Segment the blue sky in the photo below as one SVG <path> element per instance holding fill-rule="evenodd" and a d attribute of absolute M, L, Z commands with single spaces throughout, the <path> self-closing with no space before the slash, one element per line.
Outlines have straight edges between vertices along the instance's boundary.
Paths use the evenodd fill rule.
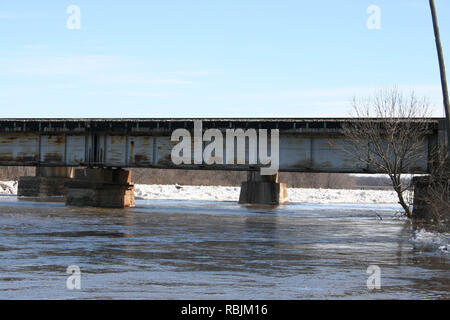
<path fill-rule="evenodd" d="M 443 116 L 439 74 L 428 0 L 319 0 L 315 1 L 287 0 L 229 0 L 105 1 L 101 0 L 45 1 L 0 0 L 0 117 L 288 117 L 343 117 L 349 115 L 349 100 L 354 96 L 365 96 L 379 88 L 395 85 L 406 91 L 413 90 L 420 95 L 427 95 L 434 106 L 433 116 Z M 450 0 L 436 0 L 445 57 L 450 73 Z M 65 24 L 70 15 L 66 11 L 70 5 L 77 5 L 81 11 L 80 29 L 70 31 Z M 381 9 L 381 29 L 371 30 L 365 25 L 370 15 L 366 10 L 372 4 Z"/>

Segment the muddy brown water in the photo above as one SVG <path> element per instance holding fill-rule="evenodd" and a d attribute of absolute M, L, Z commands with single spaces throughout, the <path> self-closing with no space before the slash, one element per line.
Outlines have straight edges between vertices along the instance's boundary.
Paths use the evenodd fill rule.
<path fill-rule="evenodd" d="M 21 201 L 14 197 L 0 197 L 0 299 L 450 299 L 450 279 L 449 254 L 438 249 L 436 245 L 424 245 L 412 240 L 413 230 L 409 222 L 399 218 L 394 214 L 397 208 L 389 205 L 316 205 L 292 204 L 276 208 L 256 208 L 225 202 L 137 200 L 137 207 L 123 210 L 65 207 L 63 203 Z M 381 273 L 381 288 L 372 290 L 367 288 L 367 268 L 371 265 L 379 266 Z M 68 290 L 67 285 L 67 266 L 79 266 L 81 289 Z"/>

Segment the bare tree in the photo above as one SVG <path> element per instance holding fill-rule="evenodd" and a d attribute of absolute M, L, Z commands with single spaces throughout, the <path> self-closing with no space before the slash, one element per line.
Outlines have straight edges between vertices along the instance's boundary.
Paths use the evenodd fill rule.
<path fill-rule="evenodd" d="M 426 209 L 421 208 L 418 212 L 422 215 L 419 218 L 427 221 L 431 221 L 438 226 L 450 227 L 450 175 L 448 154 L 445 146 L 438 146 L 432 150 L 432 156 L 433 160 L 430 166 L 430 175 L 425 177 L 420 177 L 416 178 L 416 183 L 422 184 L 421 193 L 414 199 L 414 208 L 422 206 Z"/>
<path fill-rule="evenodd" d="M 425 157 L 427 153 L 424 149 L 426 136 L 429 132 L 429 124 L 424 118 L 429 116 L 429 104 L 426 98 L 418 99 L 412 91 L 410 95 L 405 96 L 396 88 L 380 90 L 371 97 L 363 99 L 354 98 L 352 102 L 352 116 L 357 119 L 343 126 L 343 132 L 345 139 L 344 150 L 352 155 L 367 172 L 380 172 L 388 175 L 406 216 L 412 218 L 411 203 L 405 198 L 405 191 L 411 186 L 402 178 L 405 173 L 410 172 L 420 171 L 421 164 L 426 163 L 427 159 Z"/>

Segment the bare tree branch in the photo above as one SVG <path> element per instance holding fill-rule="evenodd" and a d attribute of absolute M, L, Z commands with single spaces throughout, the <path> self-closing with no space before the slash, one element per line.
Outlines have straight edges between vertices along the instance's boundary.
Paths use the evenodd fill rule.
<path fill-rule="evenodd" d="M 352 116 L 355 117 L 355 121 L 344 126 L 343 133 L 347 143 L 343 146 L 358 162 L 365 165 L 369 172 L 372 168 L 387 174 L 391 180 L 393 187 L 399 198 L 399 203 L 408 217 L 412 217 L 411 204 L 406 201 L 404 193 L 410 186 L 404 184 L 403 173 L 417 171 L 420 164 L 426 162 L 427 151 L 423 148 L 428 144 L 426 139 L 429 132 L 428 122 L 423 119 L 429 117 L 429 103 L 426 98 L 418 99 L 412 91 L 408 96 L 404 96 L 396 87 L 389 89 L 380 90 L 371 97 L 362 99 L 352 98 Z"/>

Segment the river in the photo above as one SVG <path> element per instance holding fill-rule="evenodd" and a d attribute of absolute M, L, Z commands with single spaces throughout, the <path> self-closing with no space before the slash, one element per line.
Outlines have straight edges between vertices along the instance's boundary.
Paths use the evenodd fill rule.
<path fill-rule="evenodd" d="M 450 299 L 450 258 L 448 253 L 432 245 L 424 245 L 412 239 L 414 233 L 410 223 L 394 214 L 397 208 L 391 205 L 323 205 L 292 204 L 275 208 L 244 207 L 232 202 L 177 201 L 165 200 L 137 200 L 137 207 L 123 210 L 65 207 L 63 203 L 22 201 L 12 196 L 2 196 L 0 200 L 0 299 Z M 69 266 L 79 266 L 80 289 L 68 290 L 67 283 Z M 367 284 L 369 266 L 379 266 L 380 289 L 368 289 Z"/>

